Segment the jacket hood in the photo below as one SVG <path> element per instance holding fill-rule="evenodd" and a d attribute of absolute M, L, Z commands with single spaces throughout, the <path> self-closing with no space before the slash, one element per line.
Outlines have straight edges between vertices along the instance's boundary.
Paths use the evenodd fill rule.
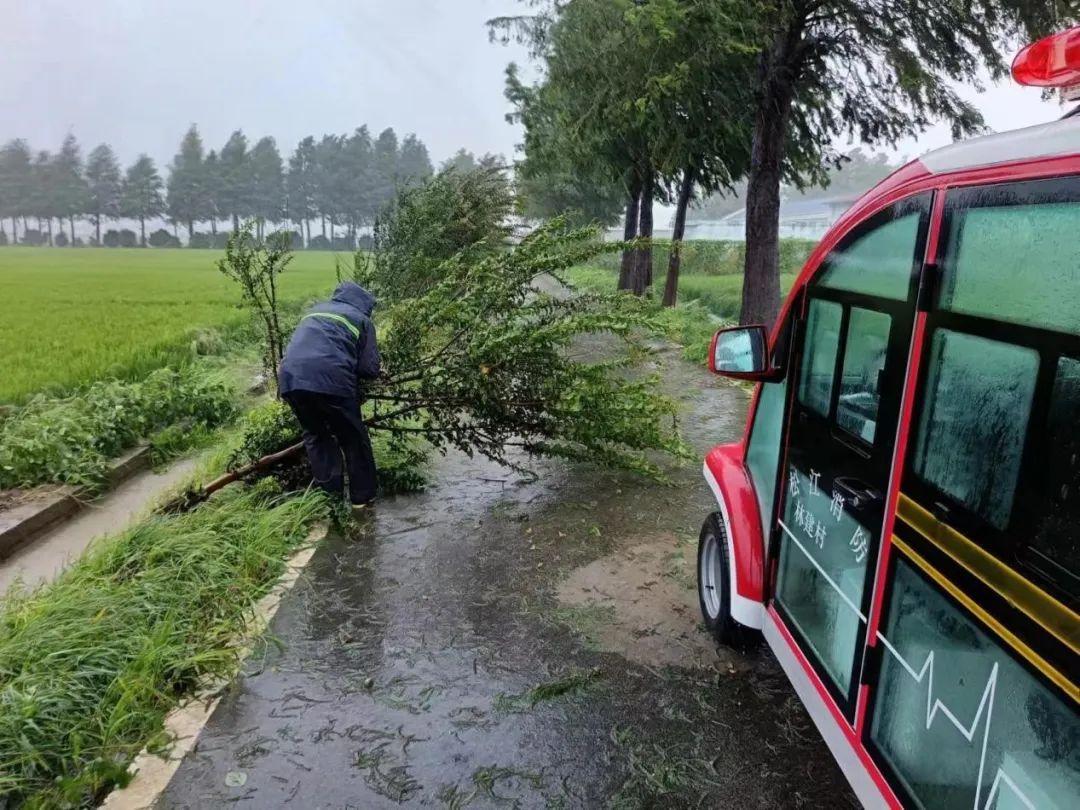
<path fill-rule="evenodd" d="M 355 282 L 349 281 L 344 281 L 334 291 L 331 300 L 335 302 L 347 304 L 361 311 L 364 315 L 369 317 L 376 304 L 376 300 L 374 296 Z"/>

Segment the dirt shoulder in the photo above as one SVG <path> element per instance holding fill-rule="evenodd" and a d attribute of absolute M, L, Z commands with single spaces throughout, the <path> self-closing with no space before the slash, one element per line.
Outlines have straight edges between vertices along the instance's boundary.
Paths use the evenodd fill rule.
<path fill-rule="evenodd" d="M 674 470 L 669 487 L 593 467 L 546 461 L 532 464 L 538 477 L 529 479 L 483 460 L 452 455 L 440 460 L 434 485 L 423 494 L 380 501 L 363 532 L 327 541 L 283 604 L 271 628 L 276 640 L 251 657 L 157 806 L 189 809 L 242 801 L 253 807 L 736 807 L 846 806 L 854 803 L 838 770 L 769 652 L 717 651 L 700 628 L 693 582 L 696 540 L 701 521 L 715 506 L 695 461 Z M 739 436 L 746 408 L 746 394 L 682 360 L 671 346 L 654 355 L 655 368 L 682 402 L 684 431 L 698 452 Z"/>

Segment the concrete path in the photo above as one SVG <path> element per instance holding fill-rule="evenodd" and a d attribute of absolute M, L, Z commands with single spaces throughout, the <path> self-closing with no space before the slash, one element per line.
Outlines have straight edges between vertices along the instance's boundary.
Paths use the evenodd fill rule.
<path fill-rule="evenodd" d="M 321 546 L 270 626 L 275 642 L 250 658 L 156 805 L 160 808 L 213 808 L 231 805 L 254 808 L 515 807 L 694 807 L 783 808 L 854 805 L 850 792 L 770 653 L 716 650 L 699 627 L 693 577 L 698 526 L 715 506 L 695 460 L 674 471 L 672 487 L 589 466 L 547 461 L 533 464 L 539 477 L 531 480 L 485 461 L 452 454 L 437 464 L 437 478 L 428 492 L 379 502 L 364 529 L 352 537 L 332 537 Z M 657 368 L 684 403 L 685 430 L 698 451 L 740 435 L 746 404 L 743 392 L 686 363 L 670 348 L 657 356 Z"/>
<path fill-rule="evenodd" d="M 72 518 L 38 536 L 0 563 L 0 594 L 4 593 L 18 578 L 29 587 L 53 578 L 72 560 L 77 558 L 95 538 L 121 530 L 143 513 L 162 495 L 185 480 L 195 469 L 196 459 L 180 459 L 161 473 L 147 471 L 137 474 L 85 508 Z"/>

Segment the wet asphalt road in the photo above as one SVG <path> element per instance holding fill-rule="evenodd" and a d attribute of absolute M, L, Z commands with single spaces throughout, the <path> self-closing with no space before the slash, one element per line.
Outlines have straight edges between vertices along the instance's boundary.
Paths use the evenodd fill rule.
<path fill-rule="evenodd" d="M 691 563 L 701 520 L 714 507 L 696 461 L 674 471 L 672 487 L 562 461 L 533 463 L 534 481 L 483 460 L 453 455 L 438 461 L 434 483 L 424 494 L 381 500 L 363 532 L 326 540 L 271 624 L 276 641 L 251 658 L 158 803 L 161 808 L 244 806 L 253 808 L 514 807 L 845 807 L 854 803 L 838 770 L 768 651 L 714 650 L 696 624 Z M 666 349 L 656 356 L 668 387 L 685 402 L 684 431 L 697 450 L 739 437 L 747 396 Z M 599 601 L 569 604 L 559 598 L 571 577 L 588 565 L 613 572 L 610 583 L 585 580 Z M 634 580 L 636 560 L 648 558 L 661 567 Z M 666 624 L 641 625 L 654 609 L 671 615 Z M 620 622 L 633 601 L 635 619 Z"/>

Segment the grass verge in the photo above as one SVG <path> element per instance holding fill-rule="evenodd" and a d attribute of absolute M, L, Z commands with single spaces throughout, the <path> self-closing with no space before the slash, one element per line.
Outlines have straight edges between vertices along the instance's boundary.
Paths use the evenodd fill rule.
<path fill-rule="evenodd" d="M 741 306 L 743 275 L 716 275 L 684 272 L 679 279 L 679 302 L 676 308 L 663 308 L 654 300 L 661 329 L 665 336 L 683 346 L 685 359 L 704 363 L 712 335 L 724 322 L 737 320 Z M 565 274 L 572 286 L 583 290 L 605 293 L 615 291 L 618 270 L 596 265 L 574 267 Z M 796 274 L 782 274 L 780 280 L 782 293 L 787 294 L 794 282 Z M 654 262 L 654 273 L 662 267 Z"/>
<path fill-rule="evenodd" d="M 148 519 L 121 534 L 101 541 L 53 582 L 32 592 L 12 591 L 0 604 L 0 806 L 86 806 L 96 804 L 113 786 L 127 781 L 126 767 L 144 746 L 164 743 L 161 728 L 165 715 L 207 680 L 231 675 L 239 664 L 236 643 L 250 618 L 251 606 L 283 572 L 285 558 L 303 542 L 314 523 L 326 516 L 326 500 L 315 493 L 283 498 L 272 478 L 252 488 L 230 490 L 189 514 Z"/>

